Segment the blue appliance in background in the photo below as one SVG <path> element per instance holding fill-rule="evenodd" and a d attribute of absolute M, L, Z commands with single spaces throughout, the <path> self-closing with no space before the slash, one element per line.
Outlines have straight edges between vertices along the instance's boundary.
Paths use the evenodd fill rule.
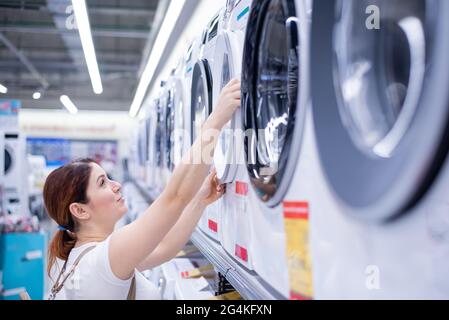
<path fill-rule="evenodd" d="M 16 300 L 20 299 L 19 294 L 26 289 L 32 300 L 42 300 L 44 297 L 44 270 L 46 251 L 47 235 L 43 233 L 12 233 L 8 234 L 0 234 L 0 300 Z"/>

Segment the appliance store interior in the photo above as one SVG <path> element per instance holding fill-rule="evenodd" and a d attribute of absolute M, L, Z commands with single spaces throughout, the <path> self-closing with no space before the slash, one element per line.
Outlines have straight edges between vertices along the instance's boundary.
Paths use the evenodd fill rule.
<path fill-rule="evenodd" d="M 1 0 L 0 5 L 0 300 L 429 300 L 449 300 L 449 203 L 446 192 L 449 187 L 449 26 L 449 0 Z"/>

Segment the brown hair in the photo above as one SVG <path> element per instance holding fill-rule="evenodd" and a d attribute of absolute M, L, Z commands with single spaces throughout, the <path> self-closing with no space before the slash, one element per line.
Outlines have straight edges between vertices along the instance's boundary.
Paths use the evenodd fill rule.
<path fill-rule="evenodd" d="M 50 277 L 51 270 L 57 258 L 67 260 L 71 251 L 75 245 L 77 225 L 70 212 L 69 207 L 72 203 L 88 204 L 87 189 L 89 180 L 92 169 L 91 164 L 96 161 L 87 158 L 74 161 L 55 170 L 47 177 L 43 191 L 44 202 L 47 213 L 58 225 L 70 231 L 58 230 L 51 241 L 48 250 L 48 261 L 47 272 Z"/>

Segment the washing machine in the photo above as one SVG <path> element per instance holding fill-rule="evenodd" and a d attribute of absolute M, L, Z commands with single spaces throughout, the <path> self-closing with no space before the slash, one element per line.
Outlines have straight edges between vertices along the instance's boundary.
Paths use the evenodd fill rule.
<path fill-rule="evenodd" d="M 189 133 L 187 132 L 186 119 L 185 115 L 188 104 L 185 99 L 186 95 L 184 87 L 183 75 L 184 71 L 184 60 L 182 57 L 174 70 L 170 84 L 170 89 L 173 95 L 174 107 L 174 119 L 175 123 L 174 126 L 175 130 L 174 134 L 173 155 L 173 167 L 176 167 L 182 160 L 182 158 L 188 149 L 190 142 Z"/>
<path fill-rule="evenodd" d="M 297 299 L 310 298 L 311 268 L 308 257 L 308 213 L 310 206 L 311 180 L 315 179 L 315 173 L 304 169 L 314 170 L 312 161 L 310 148 L 314 137 L 306 134 L 312 122 L 309 100 L 309 30 L 311 5 L 311 1 L 265 0 L 253 2 L 248 19 L 243 56 L 242 77 L 242 128 L 245 133 L 244 140 L 244 148 L 245 168 L 249 181 L 246 191 L 251 207 L 249 213 L 251 240 L 248 250 L 252 258 L 253 269 L 268 284 L 286 298 Z M 299 270 L 300 278 L 296 277 Z"/>
<path fill-rule="evenodd" d="M 200 133 L 201 127 L 212 111 L 214 102 L 213 99 L 213 71 L 215 66 L 214 62 L 216 51 L 216 43 L 223 10 L 220 10 L 210 21 L 204 31 L 202 37 L 202 44 L 200 50 L 198 59 L 193 68 L 191 94 L 191 142 L 193 143 Z M 198 225 L 201 230 L 215 241 L 219 241 L 219 221 L 220 199 L 207 207 Z"/>
<path fill-rule="evenodd" d="M 161 92 L 160 96 L 155 100 L 154 111 L 154 128 L 152 165 L 153 163 L 153 191 L 156 196 L 161 193 L 165 186 L 163 182 L 164 152 L 164 121 L 165 123 L 164 114 L 164 100 Z"/>
<path fill-rule="evenodd" d="M 146 150 L 145 159 L 146 157 L 145 166 L 145 187 L 149 190 L 152 188 L 154 179 L 152 157 L 153 153 L 152 151 L 154 138 L 154 113 L 152 109 L 154 106 L 154 102 L 150 102 L 149 104 L 144 106 L 146 109 L 145 123 L 147 136 L 146 141 L 147 145 L 146 146 Z"/>
<path fill-rule="evenodd" d="M 192 111 L 191 102 L 192 90 L 193 70 L 199 56 L 202 43 L 202 37 L 200 36 L 195 38 L 189 46 L 185 55 L 184 54 L 183 79 L 183 85 L 184 99 L 187 103 L 188 107 L 184 109 L 185 128 L 187 135 L 184 140 L 185 142 L 186 150 L 190 147 L 193 141 L 192 136 Z"/>
<path fill-rule="evenodd" d="M 138 177 L 137 177 L 140 182 L 144 182 L 146 179 L 146 168 L 148 151 L 147 148 L 147 137 L 148 139 L 147 126 L 146 119 L 143 119 L 139 121 L 138 126 L 138 142 L 137 146 L 138 150 Z"/>
<path fill-rule="evenodd" d="M 0 133 L 0 213 L 4 212 L 3 211 L 4 206 L 3 205 L 4 181 L 5 155 L 4 135 L 4 134 L 1 130 Z"/>
<path fill-rule="evenodd" d="M 449 50 L 449 22 L 445 15 L 449 10 L 448 1 L 346 1 L 315 1 L 313 9 L 311 60 L 311 87 L 316 140 L 322 168 L 327 182 L 326 188 L 320 187 L 323 210 L 313 213 L 311 221 L 312 260 L 314 267 L 314 290 L 316 298 L 399 299 L 447 299 L 449 295 L 449 281 L 446 272 L 449 266 L 449 228 L 447 192 L 449 179 L 448 152 L 449 113 L 448 104 L 449 67 L 447 61 Z"/>
<path fill-rule="evenodd" d="M 164 162 L 163 169 L 164 185 L 167 185 L 174 169 L 174 159 L 175 127 L 175 104 L 174 93 L 172 87 L 172 75 L 166 82 L 165 89 L 164 100 L 164 140 L 163 144 Z"/>
<path fill-rule="evenodd" d="M 249 248 L 251 241 L 249 211 L 253 210 L 248 195 L 249 177 L 244 166 L 243 147 L 241 136 L 242 131 L 240 110 L 237 110 L 230 122 L 224 127 L 219 137 L 214 154 L 214 165 L 217 171 L 217 176 L 221 183 L 226 185 L 226 192 L 217 204 L 220 214 L 216 226 L 212 216 L 209 219 L 208 224 L 220 229 L 219 236 L 220 243 L 230 256 L 249 270 L 253 269 Z M 216 43 L 216 55 L 214 60 L 215 66 L 213 73 L 214 84 L 213 89 L 213 100 L 217 101 L 224 86 L 228 84 L 230 80 L 236 78 L 240 79 L 246 26 L 252 1 L 248 0 L 228 1 L 223 16 Z"/>
<path fill-rule="evenodd" d="M 3 131 L 3 139 L 4 147 L 2 151 L 4 155 L 3 162 L 3 199 L 4 209 L 8 210 L 12 213 L 29 214 L 28 205 L 28 190 L 27 186 L 28 176 L 26 156 L 26 142 L 24 134 L 18 131 L 11 131 Z"/>

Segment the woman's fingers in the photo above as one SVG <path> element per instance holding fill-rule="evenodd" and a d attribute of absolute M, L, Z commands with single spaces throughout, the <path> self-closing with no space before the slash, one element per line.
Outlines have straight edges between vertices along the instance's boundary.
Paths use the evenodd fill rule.
<path fill-rule="evenodd" d="M 231 86 L 235 84 L 240 84 L 240 80 L 235 78 L 233 79 L 232 79 L 228 82 L 227 86 Z"/>

